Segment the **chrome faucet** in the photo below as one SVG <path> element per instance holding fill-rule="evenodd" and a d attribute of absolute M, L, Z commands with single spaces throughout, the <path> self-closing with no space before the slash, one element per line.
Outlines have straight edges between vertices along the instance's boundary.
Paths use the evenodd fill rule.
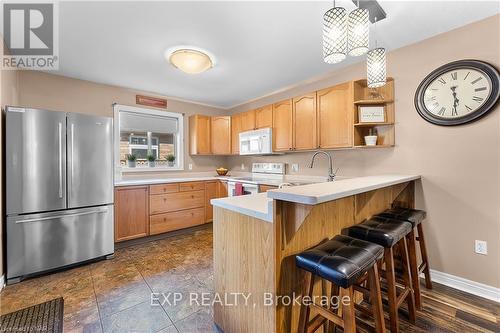
<path fill-rule="evenodd" d="M 314 164 L 315 158 L 317 155 L 321 154 L 325 155 L 328 159 L 329 160 L 328 179 L 329 182 L 334 181 L 336 174 L 337 173 L 333 171 L 333 164 L 332 157 L 328 152 L 320 150 L 317 150 L 313 155 L 310 163 L 309 168 L 313 168 Z"/>

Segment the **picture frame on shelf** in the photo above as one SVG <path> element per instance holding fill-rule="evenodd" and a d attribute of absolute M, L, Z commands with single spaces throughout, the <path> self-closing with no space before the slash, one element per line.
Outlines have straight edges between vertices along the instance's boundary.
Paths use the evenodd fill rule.
<path fill-rule="evenodd" d="M 386 111 L 384 105 L 359 105 L 358 108 L 358 117 L 359 123 L 382 123 L 386 122 Z"/>

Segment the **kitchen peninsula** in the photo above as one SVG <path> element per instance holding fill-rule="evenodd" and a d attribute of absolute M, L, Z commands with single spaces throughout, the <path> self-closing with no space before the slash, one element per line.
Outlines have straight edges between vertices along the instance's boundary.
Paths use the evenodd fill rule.
<path fill-rule="evenodd" d="M 242 293 L 250 295 L 248 303 L 241 303 L 235 306 L 214 305 L 214 321 L 225 332 L 297 332 L 299 306 L 285 304 L 285 299 L 272 305 L 266 305 L 270 295 L 277 297 L 301 295 L 301 277 L 295 265 L 295 254 L 314 246 L 340 233 L 343 228 L 359 223 L 365 219 L 394 205 L 410 208 L 414 206 L 415 183 L 420 180 L 420 176 L 412 175 L 385 175 L 353 178 L 324 183 L 284 188 L 254 195 L 216 199 L 210 201 L 214 207 L 213 238 L 214 244 L 214 291 L 220 295 L 232 293 Z M 318 283 L 315 287 L 315 294 L 320 294 L 322 284 Z"/>

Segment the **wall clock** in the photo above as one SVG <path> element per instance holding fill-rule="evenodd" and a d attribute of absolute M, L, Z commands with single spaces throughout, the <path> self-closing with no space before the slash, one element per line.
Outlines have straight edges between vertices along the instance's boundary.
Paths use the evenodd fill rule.
<path fill-rule="evenodd" d="M 414 101 L 417 111 L 425 120 L 438 125 L 459 125 L 473 121 L 484 115 L 493 108 L 499 98 L 500 92 L 499 86 L 500 76 L 498 71 L 492 66 L 485 62 L 474 60 L 461 60 L 446 64 L 434 70 L 421 82 L 416 91 Z"/>

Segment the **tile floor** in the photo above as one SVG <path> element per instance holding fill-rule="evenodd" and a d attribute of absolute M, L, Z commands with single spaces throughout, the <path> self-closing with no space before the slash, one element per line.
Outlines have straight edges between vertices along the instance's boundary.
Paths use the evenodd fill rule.
<path fill-rule="evenodd" d="M 188 292 L 209 293 L 213 290 L 212 239 L 211 227 L 173 237 L 116 250 L 114 259 L 106 260 L 65 271 L 29 280 L 4 288 L 0 295 L 0 313 L 4 314 L 60 296 L 64 297 L 64 332 L 100 332 L 104 333 L 147 332 L 176 333 L 217 332 L 212 320 L 212 308 L 196 304 L 190 305 Z M 152 293 L 162 293 L 166 296 L 174 292 L 181 292 L 184 297 L 178 304 L 173 305 L 173 293 L 168 299 L 170 303 L 164 302 L 165 298 L 162 294 L 153 294 L 153 298 L 159 300 L 152 303 Z"/>
<path fill-rule="evenodd" d="M 213 289 L 212 238 L 211 224 L 202 229 L 186 231 L 181 235 L 119 249 L 112 260 L 102 261 L 65 271 L 29 280 L 4 288 L 0 294 L 0 315 L 61 296 L 65 300 L 64 316 L 64 332 L 135 333 L 197 333 L 218 332 L 213 324 L 212 309 L 208 306 L 190 305 L 187 296 L 178 305 L 158 304 L 151 305 L 151 293 L 181 292 L 185 296 L 187 292 L 210 293 Z M 422 289 L 424 309 L 418 313 L 416 324 L 410 325 L 404 312 L 400 317 L 400 332 L 424 333 L 429 332 L 500 332 L 500 304 L 435 283 L 433 290 Z M 371 318 L 360 315 L 358 323 L 361 332 L 371 332 Z M 241 333 L 266 333 L 262 332 L 236 332 Z"/>

